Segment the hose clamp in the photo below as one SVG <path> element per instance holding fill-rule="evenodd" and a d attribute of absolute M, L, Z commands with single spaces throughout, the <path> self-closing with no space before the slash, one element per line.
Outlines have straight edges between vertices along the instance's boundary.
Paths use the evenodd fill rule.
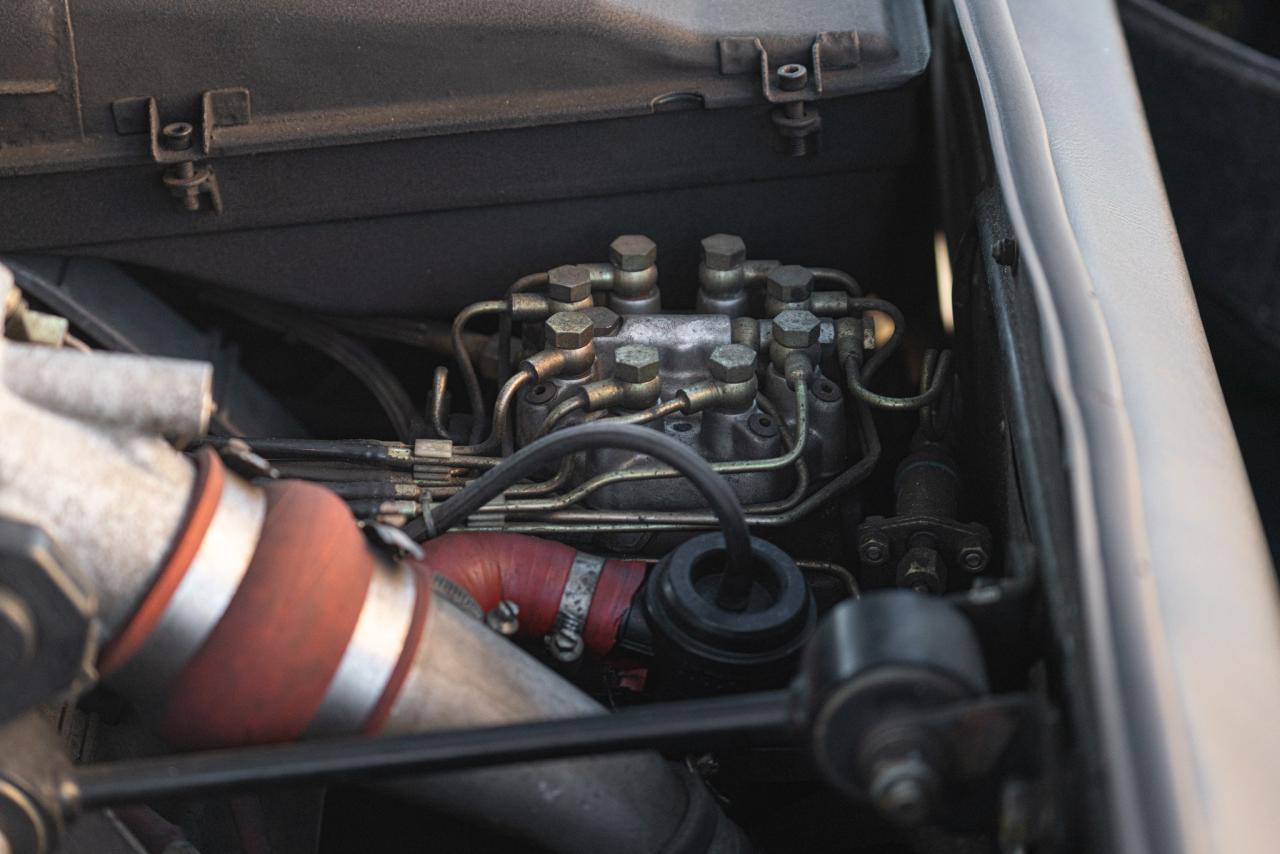
<path fill-rule="evenodd" d="M 351 638 L 318 709 L 305 732 L 308 737 L 348 734 L 360 731 L 385 691 L 407 643 L 414 615 L 417 592 L 418 574 L 405 565 L 379 561 Z"/>
<path fill-rule="evenodd" d="M 567 662 L 579 659 L 584 649 L 583 636 L 588 616 L 605 560 L 599 556 L 578 552 L 571 564 L 551 631 L 545 638 L 547 646 L 557 660 Z"/>
<path fill-rule="evenodd" d="M 246 574 L 255 551 L 266 514 L 267 500 L 262 491 L 228 472 L 216 508 L 200 545 L 157 623 L 138 649 L 122 667 L 110 675 L 109 682 L 143 707 L 161 708 L 170 687 L 204 643 L 223 616 Z"/>

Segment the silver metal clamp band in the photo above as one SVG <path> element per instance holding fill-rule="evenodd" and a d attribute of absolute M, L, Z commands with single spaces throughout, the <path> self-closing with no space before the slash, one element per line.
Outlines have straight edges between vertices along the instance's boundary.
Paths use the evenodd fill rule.
<path fill-rule="evenodd" d="M 265 493 L 228 471 L 221 494 L 202 542 L 154 628 L 131 658 L 110 679 L 111 685 L 145 708 L 159 709 L 171 685 L 207 639 L 226 611 L 244 578 L 256 549 L 267 509 Z"/>
<path fill-rule="evenodd" d="M 400 658 L 410 630 L 416 606 L 417 573 L 407 566 L 379 561 L 369 586 L 364 603 L 348 645 L 316 713 L 305 732 L 308 737 L 358 732 L 370 715 L 383 693 Z"/>
<path fill-rule="evenodd" d="M 555 622 L 556 627 L 571 630 L 580 636 L 585 626 L 605 559 L 594 555 L 578 552 L 570 566 Z"/>

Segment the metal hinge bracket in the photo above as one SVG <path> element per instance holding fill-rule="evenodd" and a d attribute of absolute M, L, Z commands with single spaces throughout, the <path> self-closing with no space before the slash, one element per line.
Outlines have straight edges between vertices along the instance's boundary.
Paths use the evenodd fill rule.
<path fill-rule="evenodd" d="M 791 62 L 772 67 L 768 50 L 759 37 L 733 37 L 720 40 L 721 74 L 737 74 L 756 69 L 760 79 L 761 93 L 766 101 L 777 106 L 770 116 L 790 156 L 804 156 L 816 150 L 817 135 L 821 128 L 821 119 L 816 108 L 807 103 L 819 100 L 823 93 L 823 60 L 832 61 L 838 67 L 857 65 L 859 60 L 859 44 L 856 32 L 842 33 L 819 33 L 808 49 L 809 63 Z"/>
<path fill-rule="evenodd" d="M 125 98 L 113 102 L 112 107 L 117 132 L 123 135 L 148 133 L 150 156 L 154 162 L 164 166 L 162 181 L 184 210 L 196 213 L 203 210 L 221 213 L 223 202 L 214 168 L 206 161 L 211 157 L 218 129 L 248 124 L 251 118 L 250 93 L 244 88 L 208 90 L 201 95 L 201 112 L 198 121 L 162 121 L 157 100 L 152 97 Z"/>

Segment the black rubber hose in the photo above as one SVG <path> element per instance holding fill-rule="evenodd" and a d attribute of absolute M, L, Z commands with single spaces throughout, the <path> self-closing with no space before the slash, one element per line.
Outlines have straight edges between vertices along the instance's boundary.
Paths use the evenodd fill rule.
<path fill-rule="evenodd" d="M 727 559 L 716 602 L 725 609 L 740 610 L 745 607 L 752 580 L 752 545 L 743 509 L 732 487 L 708 462 L 686 446 L 662 433 L 643 427 L 596 422 L 559 430 L 528 445 L 425 514 L 423 518 L 428 536 L 438 536 L 503 494 L 506 489 L 549 464 L 558 464 L 564 457 L 580 451 L 605 448 L 628 450 L 648 455 L 678 471 L 702 494 L 718 520 L 725 538 Z"/>
<path fill-rule="evenodd" d="M 418 415 L 412 400 L 399 380 L 364 344 L 342 333 L 325 323 L 289 307 L 239 293 L 210 289 L 199 292 L 200 300 L 227 310 L 258 326 L 283 332 L 317 350 L 337 362 L 365 385 L 385 412 L 398 438 L 405 443 L 425 434 L 425 421 Z"/>

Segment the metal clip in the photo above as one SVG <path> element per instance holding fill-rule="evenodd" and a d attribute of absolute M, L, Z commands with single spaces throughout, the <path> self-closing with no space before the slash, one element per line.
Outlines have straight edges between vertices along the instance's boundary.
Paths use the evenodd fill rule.
<path fill-rule="evenodd" d="M 823 93 L 822 60 L 824 43 L 830 42 L 829 34 L 821 34 L 810 46 L 808 67 L 798 62 L 786 63 L 775 69 L 771 68 L 768 50 L 760 38 L 740 38 L 726 39 L 721 42 L 722 72 L 731 69 L 735 71 L 744 66 L 750 50 L 756 53 L 762 95 L 767 102 L 778 105 L 770 116 L 780 136 L 786 143 L 787 153 L 791 156 L 805 156 L 813 151 L 817 133 L 821 127 L 821 120 L 816 109 L 806 103 L 818 100 Z"/>
<path fill-rule="evenodd" d="M 186 211 L 193 212 L 207 209 L 219 214 L 224 207 L 216 175 L 209 164 L 199 162 L 210 157 L 216 141 L 214 135 L 219 128 L 248 124 L 250 116 L 249 94 L 247 89 L 222 89 L 203 92 L 199 129 L 190 122 L 180 121 L 161 125 L 158 106 L 155 98 L 137 99 L 124 99 L 113 104 L 118 130 L 123 133 L 138 126 L 137 114 L 140 107 L 145 108 L 146 128 L 150 136 L 150 151 L 153 161 L 166 166 L 162 181 Z M 202 197 L 207 197 L 208 205 L 202 204 Z"/>

